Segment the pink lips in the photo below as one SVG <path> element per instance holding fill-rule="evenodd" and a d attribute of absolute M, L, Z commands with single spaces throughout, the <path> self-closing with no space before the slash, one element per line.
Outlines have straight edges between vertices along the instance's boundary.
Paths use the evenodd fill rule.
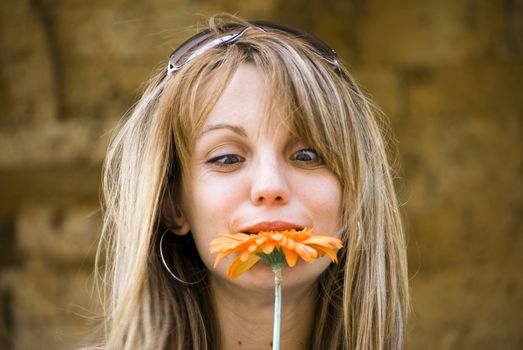
<path fill-rule="evenodd" d="M 266 222 L 255 223 L 257 224 L 242 229 L 241 232 L 248 233 L 257 233 L 261 231 L 281 231 L 294 229 L 301 230 L 305 227 L 293 223 L 282 221 L 264 221 Z"/>

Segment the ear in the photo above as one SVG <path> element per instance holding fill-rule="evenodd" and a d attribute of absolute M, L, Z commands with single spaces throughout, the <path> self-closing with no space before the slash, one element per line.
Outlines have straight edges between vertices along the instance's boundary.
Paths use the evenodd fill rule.
<path fill-rule="evenodd" d="M 162 219 L 169 230 L 176 234 L 181 236 L 187 234 L 190 230 L 190 226 L 183 213 L 179 206 L 176 206 L 173 201 L 170 191 L 167 191 L 166 195 L 165 195 L 163 200 L 161 213 Z"/>

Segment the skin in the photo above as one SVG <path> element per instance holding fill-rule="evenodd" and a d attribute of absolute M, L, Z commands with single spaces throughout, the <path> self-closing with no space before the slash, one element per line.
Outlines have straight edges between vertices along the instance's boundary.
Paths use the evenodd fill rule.
<path fill-rule="evenodd" d="M 210 242 L 220 234 L 240 232 L 251 226 L 266 222 L 284 222 L 303 227 L 313 228 L 316 232 L 337 237 L 340 221 L 341 188 L 338 179 L 323 163 L 321 158 L 312 147 L 295 138 L 282 122 L 281 115 L 267 115 L 267 94 L 261 74 L 255 66 L 246 63 L 239 67 L 209 116 L 200 134 L 194 142 L 189 173 L 183 180 L 181 202 L 182 225 L 192 232 L 199 253 L 209 270 L 217 320 L 221 326 L 222 349 L 269 349 L 272 336 L 274 289 L 274 275 L 268 267 L 259 263 L 235 280 L 230 280 L 225 273 L 233 257 L 228 257 L 214 269 L 213 264 L 215 257 L 208 252 Z M 330 264 L 328 257 L 323 257 L 311 264 L 300 261 L 293 269 L 285 267 L 283 282 L 282 349 L 306 349 L 309 345 L 314 316 L 315 287 L 317 278 Z"/>

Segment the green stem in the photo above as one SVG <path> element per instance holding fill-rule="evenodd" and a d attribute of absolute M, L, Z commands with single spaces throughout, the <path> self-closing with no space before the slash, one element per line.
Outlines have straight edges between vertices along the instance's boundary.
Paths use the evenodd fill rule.
<path fill-rule="evenodd" d="M 274 318 L 273 341 L 273 345 L 272 350 L 279 350 L 280 348 L 281 319 L 282 294 L 282 267 L 283 266 L 279 265 L 275 267 L 274 266 L 273 270 L 275 274 L 275 289 Z"/>

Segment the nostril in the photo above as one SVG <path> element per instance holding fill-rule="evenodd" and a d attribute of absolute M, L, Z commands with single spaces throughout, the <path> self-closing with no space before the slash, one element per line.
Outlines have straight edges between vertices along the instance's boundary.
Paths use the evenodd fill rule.
<path fill-rule="evenodd" d="M 279 177 L 274 177 L 265 176 L 261 177 L 256 177 L 253 181 L 251 191 L 251 201 L 257 205 L 268 205 L 279 204 L 277 205 L 285 204 L 288 200 L 289 190 L 284 180 L 281 176 Z"/>

